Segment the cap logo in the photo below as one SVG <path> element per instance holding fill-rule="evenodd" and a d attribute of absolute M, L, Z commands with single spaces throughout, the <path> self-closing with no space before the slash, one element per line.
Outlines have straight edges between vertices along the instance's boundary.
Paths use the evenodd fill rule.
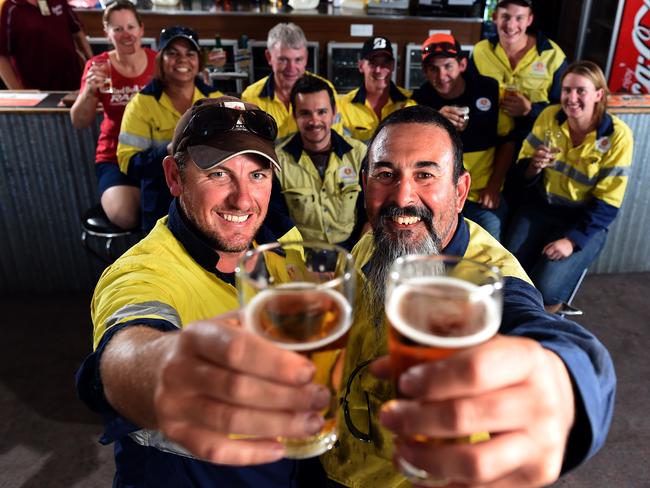
<path fill-rule="evenodd" d="M 224 101 L 223 104 L 224 107 L 237 110 L 244 111 L 246 110 L 244 103 L 237 101 Z"/>
<path fill-rule="evenodd" d="M 386 40 L 385 38 L 375 38 L 373 42 L 373 50 L 382 49 L 386 49 L 387 45 Z"/>

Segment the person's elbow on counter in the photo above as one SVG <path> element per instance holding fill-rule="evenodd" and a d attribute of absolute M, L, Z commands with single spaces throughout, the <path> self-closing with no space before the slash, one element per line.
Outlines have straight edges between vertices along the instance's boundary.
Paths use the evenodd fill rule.
<path fill-rule="evenodd" d="M 0 55 L 0 77 L 8 89 L 13 90 L 18 90 L 25 89 L 23 85 L 12 66 L 10 61 L 8 57 Z"/>

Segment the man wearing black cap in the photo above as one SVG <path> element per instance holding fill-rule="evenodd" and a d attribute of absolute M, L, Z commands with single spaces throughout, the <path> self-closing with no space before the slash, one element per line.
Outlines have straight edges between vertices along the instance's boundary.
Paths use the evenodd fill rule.
<path fill-rule="evenodd" d="M 84 362 L 77 375 L 78 393 L 90 408 L 103 415 L 105 430 L 100 442 L 115 443 L 116 467 L 115 486 L 145 487 L 180 486 L 277 487 L 296 486 L 297 461 L 281 460 L 284 451 L 276 436 L 305 437 L 319 431 L 323 421 L 319 412 L 330 399 L 325 388 L 311 383 L 315 366 L 300 355 L 278 349 L 235 326 L 238 306 L 234 277 L 235 264 L 248 248 L 276 240 L 300 240 L 300 235 L 291 224 L 268 211 L 274 168 L 279 167 L 273 145 L 278 131 L 274 120 L 255 106 L 231 97 L 200 100 L 181 117 L 173 135 L 172 152 L 163 162 L 166 181 L 174 198 L 167 216 L 159 220 L 149 235 L 116 261 L 100 278 L 92 302 L 91 313 L 94 326 L 94 351 Z M 249 437 L 232 438 L 232 432 Z"/>
<path fill-rule="evenodd" d="M 471 188 L 463 209 L 463 214 L 483 227 L 496 239 L 500 240 L 507 211 L 505 202 L 501 199 L 501 189 L 508 169 L 513 159 L 514 145 L 510 135 L 513 128 L 513 120 L 499 109 L 500 105 L 499 86 L 496 80 L 467 71 L 467 59 L 459 43 L 450 33 L 434 33 L 422 45 L 422 65 L 427 81 L 413 93 L 413 99 L 419 104 L 429 106 L 437 110 L 454 125 L 459 132 L 463 145 L 463 164 L 471 176 Z"/>
<path fill-rule="evenodd" d="M 411 94 L 409 90 L 395 85 L 391 79 L 395 66 L 395 61 L 391 42 L 386 37 L 372 37 L 364 42 L 358 64 L 359 71 L 363 74 L 364 82 L 362 86 L 338 98 L 339 111 L 342 115 L 344 130 L 356 139 L 367 142 L 374 132 L 380 121 L 393 112 L 399 109 L 413 104 L 409 99 Z"/>

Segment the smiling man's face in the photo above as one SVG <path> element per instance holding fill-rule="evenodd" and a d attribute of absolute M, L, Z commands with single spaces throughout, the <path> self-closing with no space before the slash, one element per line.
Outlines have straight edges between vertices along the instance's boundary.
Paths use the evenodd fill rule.
<path fill-rule="evenodd" d="M 444 129 L 436 125 L 416 123 L 403 123 L 385 126 L 375 139 L 369 150 L 369 168 L 365 177 L 366 207 L 369 219 L 375 234 L 379 232 L 391 241 L 403 243 L 408 247 L 417 248 L 420 243 L 432 237 L 439 242 L 441 249 L 448 244 L 456 228 L 458 215 L 461 211 L 467 195 L 470 179 L 468 173 L 461 175 L 457 183 L 454 182 L 454 155 L 450 137 Z"/>

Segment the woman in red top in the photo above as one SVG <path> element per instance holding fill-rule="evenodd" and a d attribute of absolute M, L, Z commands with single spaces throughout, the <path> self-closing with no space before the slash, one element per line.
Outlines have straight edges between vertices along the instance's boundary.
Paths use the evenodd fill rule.
<path fill-rule="evenodd" d="M 72 124 L 79 129 L 89 126 L 95 121 L 97 107 L 100 102 L 104 111 L 96 153 L 96 172 L 102 207 L 111 222 L 124 229 L 137 228 L 140 212 L 140 183 L 120 172 L 117 162 L 116 152 L 121 121 L 125 107 L 129 100 L 152 79 L 155 69 L 155 52 L 150 49 L 142 47 L 140 43 L 144 32 L 143 23 L 134 5 L 129 0 L 118 0 L 106 8 L 103 17 L 104 29 L 107 37 L 116 49 L 96 55 L 87 62 L 81 81 L 80 93 L 71 110 Z M 100 91 L 106 78 L 106 71 L 96 63 L 103 60 L 110 60 L 111 94 Z"/>

